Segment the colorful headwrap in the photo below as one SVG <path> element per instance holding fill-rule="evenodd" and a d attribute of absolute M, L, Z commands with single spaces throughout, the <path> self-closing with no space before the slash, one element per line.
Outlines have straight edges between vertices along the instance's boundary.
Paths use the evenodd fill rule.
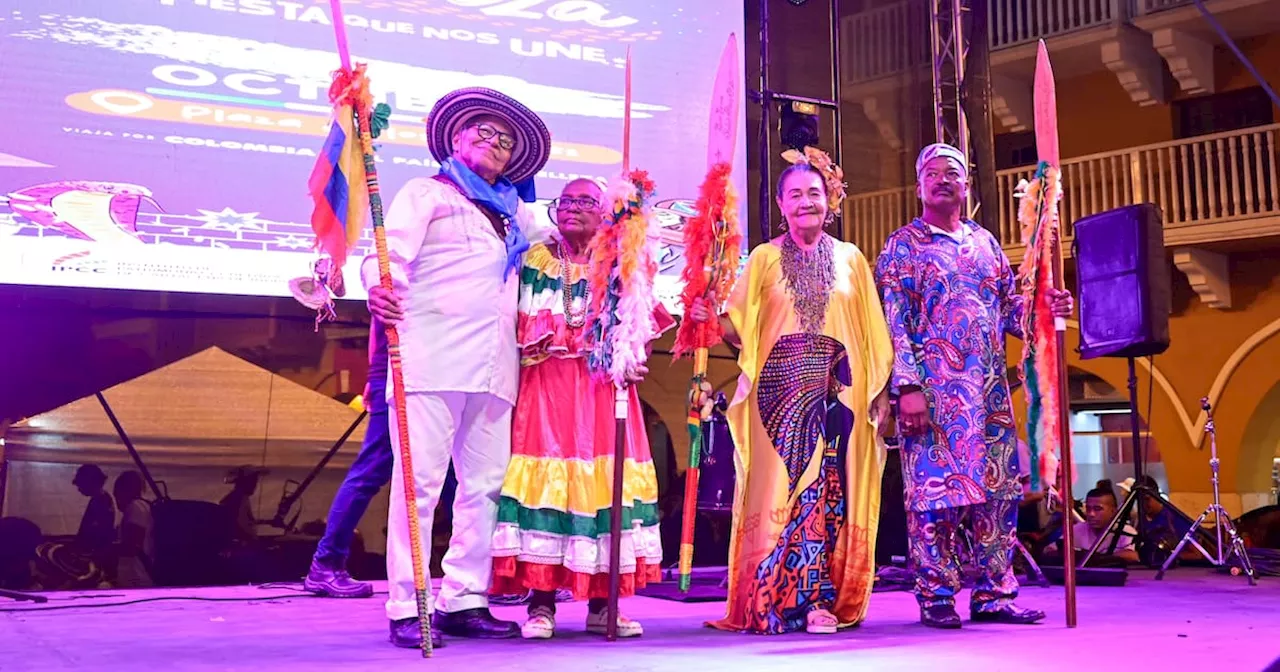
<path fill-rule="evenodd" d="M 923 171 L 925 165 L 935 158 L 942 157 L 953 159 L 960 167 L 964 174 L 968 176 L 968 161 L 964 154 L 957 148 L 945 143 L 935 143 L 925 147 L 919 154 L 915 164 L 917 179 Z"/>
<path fill-rule="evenodd" d="M 839 215 L 843 201 L 846 196 L 846 185 L 843 180 L 843 172 L 839 165 L 835 164 L 827 153 L 817 148 L 810 146 L 805 146 L 803 153 L 794 149 L 788 150 L 781 155 L 784 159 L 793 164 L 806 163 L 816 169 L 823 177 L 827 190 L 829 212 Z"/>

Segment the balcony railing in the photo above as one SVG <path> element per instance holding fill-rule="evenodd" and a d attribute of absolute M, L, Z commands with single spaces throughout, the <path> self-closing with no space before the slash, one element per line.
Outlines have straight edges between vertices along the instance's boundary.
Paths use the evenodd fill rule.
<path fill-rule="evenodd" d="M 1145 15 L 1192 4 L 1194 0 L 1134 0 L 1134 13 L 1137 15 Z"/>
<path fill-rule="evenodd" d="M 914 67 L 927 65 L 930 59 L 928 2 L 921 0 L 905 0 L 842 18 L 842 73 L 847 83 L 860 83 L 895 75 Z M 988 0 L 990 4 L 988 17 L 991 49 L 1000 49 L 1110 24 L 1125 17 L 1150 14 L 1190 4 L 1191 0 Z"/>
<path fill-rule="evenodd" d="M 1178 237 L 1179 229 L 1264 217 L 1280 217 L 1280 124 L 1270 125 L 1070 159 L 1062 162 L 1063 196 L 1060 210 L 1067 240 L 1073 237 L 1073 222 L 1086 216 L 1138 202 L 1153 202 L 1162 209 L 1166 239 Z M 888 234 L 918 214 L 919 206 L 912 186 L 849 196 L 846 213 L 852 238 L 869 256 L 878 254 Z M 996 217 L 1000 243 L 1018 258 L 1022 245 L 1014 192 L 1020 180 L 1032 177 L 1033 166 L 997 172 L 998 203 L 985 205 L 980 219 Z"/>
<path fill-rule="evenodd" d="M 1002 48 L 1111 23 L 1120 9 L 1118 3 L 1127 0 L 990 0 L 989 17 L 989 27 L 992 49 Z"/>
<path fill-rule="evenodd" d="M 919 204 L 913 187 L 889 189 L 853 195 L 847 198 L 843 214 L 847 233 L 846 238 L 853 241 L 869 259 L 875 260 L 890 234 L 914 218 L 919 214 Z"/>
<path fill-rule="evenodd" d="M 906 0 L 842 18 L 842 57 L 841 70 L 847 82 L 865 82 L 903 72 L 912 67 L 928 63 L 931 57 L 929 37 L 929 12 L 927 3 L 919 0 Z"/>

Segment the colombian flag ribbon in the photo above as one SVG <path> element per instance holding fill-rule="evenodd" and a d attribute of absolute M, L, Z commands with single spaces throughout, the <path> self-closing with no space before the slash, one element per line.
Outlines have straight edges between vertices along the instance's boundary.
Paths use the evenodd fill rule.
<path fill-rule="evenodd" d="M 314 205 L 310 223 L 316 236 L 316 246 L 333 259 L 335 270 L 341 270 L 349 250 L 356 245 L 370 211 L 363 152 L 355 120 L 356 110 L 368 110 L 371 99 L 363 64 L 352 70 L 338 70 L 329 92 L 334 114 L 330 130 L 310 177 L 308 185 Z"/>

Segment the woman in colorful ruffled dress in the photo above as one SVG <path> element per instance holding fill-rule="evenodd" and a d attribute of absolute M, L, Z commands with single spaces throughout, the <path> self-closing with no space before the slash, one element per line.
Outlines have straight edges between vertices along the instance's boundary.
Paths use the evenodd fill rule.
<path fill-rule="evenodd" d="M 495 594 L 519 594 L 532 591 L 528 620 L 521 627 L 525 639 L 550 639 L 555 631 L 555 590 L 565 587 L 578 599 L 589 599 L 586 631 L 604 635 L 609 577 L 609 528 L 615 440 L 614 386 L 593 379 L 587 368 L 588 267 L 589 245 L 605 210 L 599 185 L 586 179 L 569 183 L 551 207 L 560 235 L 556 243 L 534 245 L 524 256 L 518 307 L 517 340 L 522 350 L 520 385 L 513 421 L 512 455 L 502 491 L 493 549 Z M 627 425 L 620 595 L 629 596 L 650 581 L 658 580 L 662 555 L 657 512 L 657 482 L 636 387 L 630 386 Z M 618 636 L 633 637 L 643 633 L 640 623 L 619 614 Z M 656 316 L 659 334 L 675 324 L 660 304 Z M 638 382 L 647 371 L 641 367 L 629 377 Z"/>

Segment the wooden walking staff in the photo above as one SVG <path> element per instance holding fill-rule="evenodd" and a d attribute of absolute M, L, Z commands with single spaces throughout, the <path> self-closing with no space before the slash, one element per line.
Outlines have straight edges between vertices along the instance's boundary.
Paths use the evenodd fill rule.
<path fill-rule="evenodd" d="M 431 613 L 428 605 L 430 585 L 425 568 L 412 460 L 398 329 L 393 325 L 386 325 L 385 331 L 388 342 L 389 368 L 393 391 L 393 398 L 400 448 L 401 475 L 405 497 L 406 519 L 408 523 L 417 610 L 422 638 L 422 654 L 424 658 L 432 656 L 433 650 L 431 638 Z M 383 216 L 383 210 L 377 176 L 372 131 L 372 112 L 369 108 L 370 99 L 366 94 L 356 105 L 356 122 L 361 144 L 375 241 L 381 287 L 389 292 L 393 289 Z M 344 21 L 341 0 L 330 0 L 337 45 L 343 73 L 352 73 L 352 67 Z"/>
<path fill-rule="evenodd" d="M 615 442 L 610 519 L 610 552 L 609 589 L 606 613 L 606 640 L 611 642 L 617 640 L 617 627 L 621 582 L 621 548 L 623 517 L 623 490 L 625 481 L 626 429 L 629 394 L 626 385 L 616 385 L 615 400 Z M 624 113 L 622 163 L 624 176 L 630 169 L 631 84 L 632 64 L 630 47 L 627 48 L 624 75 Z"/>
<path fill-rule="evenodd" d="M 1065 358 L 1065 318 L 1052 317 L 1053 339 L 1048 336 L 1050 301 L 1044 288 L 1046 278 L 1053 289 L 1061 291 L 1065 288 L 1062 240 L 1058 203 L 1061 194 L 1059 149 L 1055 82 L 1045 42 L 1039 41 L 1034 81 L 1034 122 L 1039 163 L 1034 181 L 1026 186 L 1020 213 L 1027 250 L 1020 273 L 1026 295 L 1033 300 L 1026 304 L 1029 329 L 1024 326 L 1024 339 L 1029 355 L 1024 358 L 1024 376 L 1030 384 L 1024 386 L 1029 402 L 1029 429 L 1033 454 L 1042 453 L 1040 471 L 1033 475 L 1033 485 L 1039 475 L 1051 482 L 1055 475 L 1047 472 L 1056 468 L 1060 496 L 1063 500 L 1063 549 L 1066 622 L 1069 629 L 1077 626 L 1072 486 L 1074 479 L 1069 418 L 1070 403 Z M 1053 443 L 1060 447 L 1060 461 L 1054 464 Z M 1047 449 L 1039 452 L 1036 444 L 1043 444 Z"/>
<path fill-rule="evenodd" d="M 624 519 L 624 500 L 626 445 L 626 429 L 631 374 L 646 361 L 648 346 L 655 332 L 653 282 L 658 268 L 652 246 L 651 214 L 648 203 L 654 193 L 654 185 L 643 170 L 630 170 L 631 55 L 628 49 L 626 64 L 624 106 L 623 173 L 609 185 L 605 199 L 612 209 L 590 243 L 589 287 L 591 299 L 588 334 L 590 345 L 587 363 L 594 379 L 611 383 L 615 389 L 615 439 L 613 484 L 610 513 L 611 524 L 609 586 L 606 614 L 606 638 L 611 642 L 617 639 L 618 602 L 621 586 L 622 535 L 634 521 Z"/>
<path fill-rule="evenodd" d="M 611 642 L 617 640 L 617 623 L 619 616 L 619 604 L 621 584 L 621 548 L 623 517 L 623 496 L 626 449 L 626 424 L 628 413 L 628 387 L 617 386 L 615 398 L 615 416 L 616 422 L 612 498 L 610 514 L 610 558 L 609 591 L 607 603 L 607 611 L 606 640 Z"/>

